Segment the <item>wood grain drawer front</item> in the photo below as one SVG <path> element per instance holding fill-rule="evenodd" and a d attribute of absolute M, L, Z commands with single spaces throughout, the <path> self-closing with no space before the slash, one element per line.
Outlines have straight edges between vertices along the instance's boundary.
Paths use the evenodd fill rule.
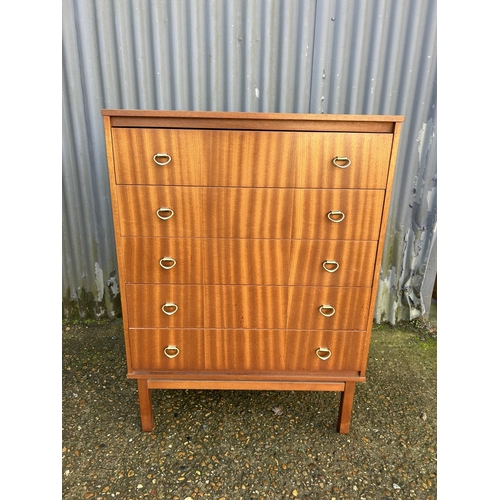
<path fill-rule="evenodd" d="M 147 284 L 126 284 L 128 320 L 131 328 L 172 328 L 176 327 L 191 328 L 203 328 L 203 319 L 204 299 L 202 286 L 196 285 L 169 285 Z"/>
<path fill-rule="evenodd" d="M 362 370 L 364 347 L 366 332 L 354 331 L 321 332 L 315 331 L 307 332 L 288 332 L 286 340 L 286 369 L 291 371 L 308 372 L 357 371 Z"/>
<path fill-rule="evenodd" d="M 286 327 L 287 301 L 287 287 L 279 286 L 228 285 L 226 286 L 205 286 L 205 327 L 210 328 L 266 328 L 273 329 Z"/>
<path fill-rule="evenodd" d="M 183 237 L 198 237 L 203 236 L 202 213 L 204 202 L 204 188 L 167 187 L 155 186 L 117 186 L 120 220 L 120 230 L 122 236 L 160 236 Z"/>
<path fill-rule="evenodd" d="M 204 212 L 204 220 L 205 236 L 217 238 L 289 238 L 291 233 L 294 194 L 294 190 L 282 189 L 228 188 L 207 188 L 206 193 Z"/>
<path fill-rule="evenodd" d="M 290 273 L 289 284 L 294 285 L 307 285 L 349 287 L 368 287 L 372 286 L 377 245 L 377 241 L 321 240 L 292 240 L 291 247 L 291 258 L 289 264 Z"/>
<path fill-rule="evenodd" d="M 202 131 L 194 130 L 123 128 L 114 128 L 113 133 L 116 184 L 187 185 L 202 185 L 201 172 L 201 166 L 206 163 L 208 155 L 207 147 Z M 157 163 L 167 163 L 161 166 Z"/>
<path fill-rule="evenodd" d="M 202 240 L 204 283 L 216 285 L 220 284 L 227 285 L 231 284 L 250 285 L 286 285 L 288 281 L 290 256 L 290 240 L 276 239 L 235 239 L 213 238 Z"/>
<path fill-rule="evenodd" d="M 205 260 L 202 254 L 202 239 L 196 238 L 161 238 L 139 237 L 123 237 L 121 242 L 124 264 L 121 269 L 120 280 L 125 283 L 160 283 L 199 284 L 203 283 L 204 266 Z"/>
<path fill-rule="evenodd" d="M 371 288 L 353 287 L 303 287 L 297 286 L 290 289 L 288 312 L 289 310 L 287 327 L 291 329 L 306 330 L 366 330 L 367 318 L 371 292 Z"/>
<path fill-rule="evenodd" d="M 136 329 L 128 329 L 129 354 L 131 369 L 136 372 L 144 371 L 149 372 L 192 371 L 203 370 L 205 353 L 204 338 L 203 332 L 198 330 Z"/>
<path fill-rule="evenodd" d="M 205 364 L 207 371 L 252 372 L 262 372 L 281 371 L 285 369 L 286 336 L 279 330 L 206 330 L 205 336 L 206 348 L 206 357 Z"/>
<path fill-rule="evenodd" d="M 308 189 L 296 189 L 295 193 L 292 238 L 297 239 L 323 239 L 378 240 L 379 237 L 385 190 L 377 190 L 337 189 L 328 190 L 318 189 L 314 190 Z"/>
<path fill-rule="evenodd" d="M 323 188 L 333 187 L 338 188 L 381 188 L 385 189 L 386 185 L 392 142 L 392 134 L 346 133 L 334 133 L 317 132 L 300 134 L 300 166 L 297 171 L 296 186 Z"/>

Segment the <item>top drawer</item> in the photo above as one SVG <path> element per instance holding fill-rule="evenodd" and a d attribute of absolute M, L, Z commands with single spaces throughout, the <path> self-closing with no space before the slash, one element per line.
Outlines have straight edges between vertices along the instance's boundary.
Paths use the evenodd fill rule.
<path fill-rule="evenodd" d="M 293 132 L 175 129 L 115 128 L 113 132 L 116 184 L 129 184 L 208 186 L 275 187 L 348 188 L 385 188 L 392 142 L 392 134 L 365 133 Z"/>

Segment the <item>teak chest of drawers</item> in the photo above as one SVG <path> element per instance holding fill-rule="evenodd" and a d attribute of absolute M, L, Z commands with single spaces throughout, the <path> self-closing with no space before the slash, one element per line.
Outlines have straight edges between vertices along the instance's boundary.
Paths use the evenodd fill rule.
<path fill-rule="evenodd" d="M 356 382 L 365 382 L 368 351 L 402 116 L 384 116 L 160 111 L 103 110 L 129 377 L 138 381 L 142 430 L 153 430 L 152 389 L 218 389 L 342 391 L 337 428 L 340 433 L 348 433 Z"/>

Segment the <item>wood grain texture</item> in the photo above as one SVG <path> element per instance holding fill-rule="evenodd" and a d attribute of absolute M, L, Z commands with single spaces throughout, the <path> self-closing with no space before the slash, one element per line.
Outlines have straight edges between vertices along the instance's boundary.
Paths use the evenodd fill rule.
<path fill-rule="evenodd" d="M 203 216 L 202 218 L 205 194 L 204 188 L 192 188 L 156 186 L 118 186 L 117 190 L 119 213 L 119 228 L 122 236 L 204 237 Z M 157 215 L 158 208 L 171 208 L 175 214 L 167 220 L 160 219 Z"/>
<path fill-rule="evenodd" d="M 204 299 L 203 288 L 198 285 L 186 285 L 128 284 L 124 287 L 127 298 L 129 324 L 131 328 L 170 328 L 174 327 L 193 328 L 202 328 L 204 324 Z M 178 306 L 178 310 L 172 315 L 165 314 L 162 310 L 162 305 L 172 302 Z M 173 308 L 166 308 L 167 312 L 171 312 Z"/>
<path fill-rule="evenodd" d="M 203 259 L 204 283 L 209 284 L 222 284 L 287 285 L 289 279 L 290 239 L 237 239 L 215 238 L 213 239 L 202 239 L 201 244 Z"/>
<path fill-rule="evenodd" d="M 385 189 L 389 164 L 390 150 L 392 139 L 392 134 L 323 133 L 317 132 L 306 134 L 298 134 L 298 139 L 300 146 L 300 160 L 296 174 L 295 187 L 329 188 Z M 332 161 L 335 157 L 348 158 L 351 164 L 345 168 L 340 168 L 334 165 Z M 347 162 L 337 161 L 341 165 L 347 165 Z"/>
<path fill-rule="evenodd" d="M 204 286 L 205 294 L 205 328 L 264 328 L 272 329 L 281 328 L 286 328 L 287 318 L 287 300 L 288 288 L 283 286 L 262 286 L 250 285 L 240 286 L 236 285 L 218 286 Z"/>
<path fill-rule="evenodd" d="M 296 189 L 295 193 L 292 238 L 297 239 L 321 239 L 368 240 L 378 240 L 380 233 L 381 216 L 384 202 L 384 190 L 329 189 Z M 341 211 L 346 217 L 340 222 L 331 222 L 327 216 L 330 211 Z"/>
<path fill-rule="evenodd" d="M 290 259 L 285 265 L 289 270 L 289 285 L 305 285 L 347 287 L 359 286 L 364 287 L 372 286 L 374 261 L 377 248 L 377 241 L 325 240 L 292 240 Z M 327 264 L 323 267 L 324 261 L 335 261 L 339 265 Z M 326 271 L 325 267 L 330 270 L 337 269 L 333 272 Z"/>
<path fill-rule="evenodd" d="M 371 288 L 353 287 L 290 287 L 287 328 L 305 330 L 366 330 L 367 317 Z M 335 313 L 330 317 L 325 317 L 318 309 L 323 305 L 330 305 L 335 309 Z"/>
<path fill-rule="evenodd" d="M 294 197 L 294 190 L 279 189 L 235 188 L 207 188 L 203 213 L 204 236 L 218 238 L 289 238 L 292 230 L 292 221 Z"/>
<path fill-rule="evenodd" d="M 291 331 L 286 333 L 286 369 L 295 372 L 323 372 L 328 373 L 346 371 L 359 371 L 362 365 L 362 359 L 364 343 L 366 332 L 354 331 L 316 331 Z M 320 359 L 316 353 L 318 348 L 325 348 L 331 352 L 331 356 L 325 360 Z M 321 356 L 326 357 L 324 353 L 319 352 Z"/>
<path fill-rule="evenodd" d="M 116 184 L 169 185 L 205 185 L 200 178 L 201 166 L 206 162 L 208 142 L 202 131 L 196 130 L 171 130 L 132 128 L 114 128 L 113 133 L 113 140 L 115 152 Z M 153 159 L 156 154 L 168 154 L 171 159 L 167 165 L 159 166 Z M 166 162 L 168 158 L 157 158 L 160 163 Z"/>
<path fill-rule="evenodd" d="M 120 270 L 120 283 L 155 283 L 202 284 L 204 280 L 205 266 L 207 262 L 203 240 L 196 238 L 163 238 L 141 237 L 123 237 L 122 242 L 124 257 L 124 264 Z M 172 266 L 173 262 L 164 260 L 165 258 L 174 259 L 175 263 L 169 270 L 164 268 Z M 161 260 L 164 267 L 160 264 Z"/>
<path fill-rule="evenodd" d="M 285 370 L 286 337 L 281 330 L 216 330 L 205 330 L 206 347 L 205 370 L 239 373 L 244 372 L 252 373 L 259 372 L 273 372 Z"/>
<path fill-rule="evenodd" d="M 150 372 L 195 371 L 204 370 L 206 350 L 203 330 L 173 329 L 150 329 L 142 328 L 138 329 L 132 328 L 129 332 L 131 367 L 133 372 L 145 371 Z M 180 351 L 175 357 L 170 358 L 165 355 L 164 349 L 169 346 L 176 346 Z M 172 349 L 167 351 L 171 356 L 176 352 Z"/>

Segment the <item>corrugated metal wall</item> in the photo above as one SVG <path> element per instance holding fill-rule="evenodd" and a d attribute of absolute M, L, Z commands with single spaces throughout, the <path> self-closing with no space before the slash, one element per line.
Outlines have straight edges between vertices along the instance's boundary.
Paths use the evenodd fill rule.
<path fill-rule="evenodd" d="M 375 319 L 394 323 L 427 314 L 436 272 L 436 29 L 436 0 L 120 0 L 63 0 L 63 317 L 112 317 L 120 313 L 119 295 L 101 108 L 376 114 L 400 114 L 405 116 Z"/>

